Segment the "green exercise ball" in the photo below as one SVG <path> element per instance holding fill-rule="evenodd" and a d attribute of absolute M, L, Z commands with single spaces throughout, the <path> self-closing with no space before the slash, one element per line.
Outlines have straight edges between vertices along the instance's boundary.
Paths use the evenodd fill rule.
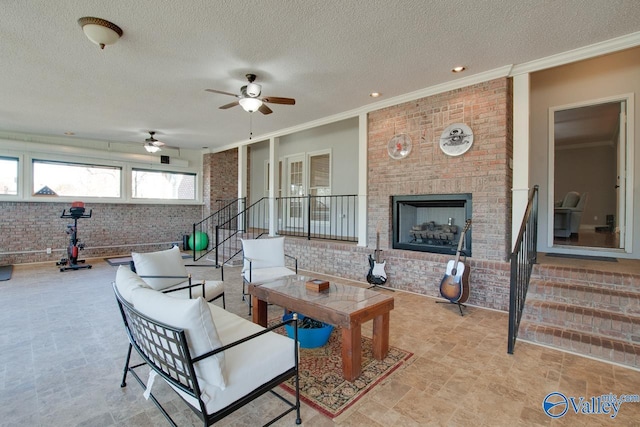
<path fill-rule="evenodd" d="M 206 249 L 208 245 L 208 237 L 206 233 L 199 231 L 190 236 L 188 240 L 188 244 L 190 249 L 194 249 L 200 251 Z M 195 239 L 194 238 L 195 235 Z M 195 244 L 194 241 L 195 240 Z"/>

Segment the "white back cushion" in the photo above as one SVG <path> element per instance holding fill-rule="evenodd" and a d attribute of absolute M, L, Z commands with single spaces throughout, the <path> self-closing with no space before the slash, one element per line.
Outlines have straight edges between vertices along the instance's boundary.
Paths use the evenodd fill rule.
<path fill-rule="evenodd" d="M 208 305 L 202 297 L 194 299 L 179 299 L 170 297 L 162 293 L 148 289 L 138 289 L 132 292 L 134 307 L 143 314 L 153 319 L 171 326 L 184 329 L 190 351 L 191 357 L 197 357 L 222 346 Z M 211 386 L 224 390 L 226 386 L 224 351 L 199 361 L 194 366 L 202 394 L 202 399 L 206 403 L 217 394 L 217 390 L 212 390 Z"/>
<path fill-rule="evenodd" d="M 132 299 L 132 292 L 139 288 L 148 288 L 147 284 L 135 273 L 131 271 L 131 270 L 128 266 L 120 265 L 117 270 L 115 282 L 117 290 L 124 299 L 131 304 L 133 304 Z"/>
<path fill-rule="evenodd" d="M 178 247 L 175 246 L 168 250 L 146 253 L 140 253 L 132 252 L 132 258 L 134 262 L 137 274 L 152 288 L 156 290 L 162 290 L 185 281 L 188 274 Z M 175 278 L 147 278 L 143 276 L 175 276 Z"/>
<path fill-rule="evenodd" d="M 249 262 L 246 258 L 250 258 L 252 262 L 250 268 L 255 269 L 274 267 L 285 267 L 284 242 L 284 237 L 277 238 L 253 239 L 242 239 L 243 252 L 245 257 L 243 271 L 249 270 Z"/>

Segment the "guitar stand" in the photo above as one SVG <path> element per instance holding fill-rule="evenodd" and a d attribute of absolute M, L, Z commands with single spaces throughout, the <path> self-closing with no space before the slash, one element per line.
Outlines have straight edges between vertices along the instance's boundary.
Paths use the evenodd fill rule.
<path fill-rule="evenodd" d="M 464 316 L 462 309 L 462 307 L 467 308 L 467 306 L 462 303 L 458 302 L 444 301 L 434 301 L 437 303 L 445 303 L 458 305 L 458 307 L 460 311 L 461 316 Z"/>
<path fill-rule="evenodd" d="M 366 289 L 369 289 L 379 288 L 393 292 L 395 292 L 395 290 L 391 288 L 376 284 L 373 284 Z"/>

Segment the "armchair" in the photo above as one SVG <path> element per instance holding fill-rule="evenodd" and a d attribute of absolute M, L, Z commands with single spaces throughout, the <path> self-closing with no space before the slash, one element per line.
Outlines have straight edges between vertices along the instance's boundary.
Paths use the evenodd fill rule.
<path fill-rule="evenodd" d="M 562 237 L 567 238 L 574 234 L 579 232 L 582 214 L 586 206 L 588 199 L 588 192 L 580 193 L 573 191 L 567 193 L 562 201 L 555 204 L 554 209 L 554 237 Z"/>
<path fill-rule="evenodd" d="M 243 265 L 242 274 L 243 282 L 242 299 L 248 303 L 249 307 L 249 314 L 251 314 L 251 298 L 247 297 L 246 288 L 248 284 L 268 281 L 287 276 L 298 274 L 297 258 L 284 253 L 284 237 L 277 238 L 253 239 L 242 239 L 243 255 Z M 295 263 L 295 272 L 285 266 L 285 258 L 292 259 Z"/>
<path fill-rule="evenodd" d="M 192 283 L 192 276 L 187 272 L 179 247 L 175 246 L 168 250 L 145 253 L 139 253 L 133 252 L 130 267 L 150 288 L 167 294 L 174 297 L 190 299 L 202 296 L 206 301 L 210 302 L 222 297 L 223 309 L 226 305 L 224 297 L 224 283 L 220 281 L 202 281 L 198 283 Z"/>

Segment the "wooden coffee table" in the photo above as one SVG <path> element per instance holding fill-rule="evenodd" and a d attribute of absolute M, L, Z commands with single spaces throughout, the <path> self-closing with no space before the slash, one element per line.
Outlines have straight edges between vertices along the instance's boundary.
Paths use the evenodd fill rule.
<path fill-rule="evenodd" d="M 343 373 L 345 379 L 352 381 L 360 375 L 362 366 L 361 327 L 363 323 L 373 319 L 373 356 L 380 361 L 387 355 L 389 347 L 389 313 L 394 307 L 393 297 L 365 288 L 341 284 L 332 282 L 328 290 L 321 292 L 307 291 L 305 284 L 311 277 L 295 275 L 259 284 L 249 284 L 248 291 L 252 296 L 254 323 L 267 326 L 267 303 L 274 304 L 337 327 L 342 328 L 342 351 Z"/>

